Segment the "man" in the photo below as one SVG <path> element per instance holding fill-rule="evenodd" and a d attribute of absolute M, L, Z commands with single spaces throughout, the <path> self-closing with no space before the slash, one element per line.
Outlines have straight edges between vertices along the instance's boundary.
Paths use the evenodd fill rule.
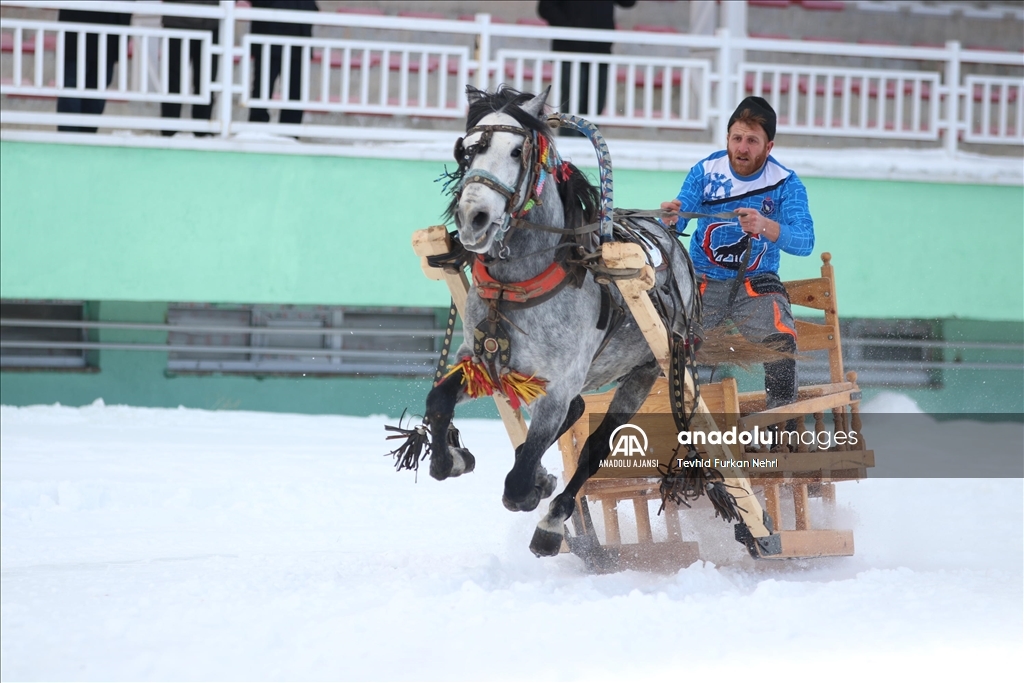
<path fill-rule="evenodd" d="M 562 27 L 611 30 L 615 28 L 614 15 L 614 6 L 629 8 L 635 6 L 635 0 L 590 0 L 583 2 L 576 0 L 539 0 L 537 14 L 552 26 Z M 584 62 L 580 64 L 578 94 L 578 113 L 584 117 L 600 115 L 604 109 L 607 93 L 608 63 L 598 63 L 596 111 L 589 112 L 590 83 L 590 63 Z M 568 40 L 552 40 L 552 52 L 611 54 L 612 48 L 611 43 Z M 558 109 L 562 112 L 569 112 L 571 92 L 571 63 L 567 61 L 561 64 L 561 89 Z M 577 132 L 567 128 L 559 128 L 559 135 L 580 136 Z"/>
<path fill-rule="evenodd" d="M 263 21 L 252 21 L 250 34 L 312 37 L 312 25 L 285 22 Z M 290 53 L 289 92 L 281 95 L 282 100 L 299 100 L 301 95 L 302 71 L 302 47 L 292 47 Z M 319 9 L 315 0 L 251 0 L 253 9 L 279 9 L 317 12 Z M 259 43 L 253 43 L 251 53 L 253 64 L 253 78 L 251 96 L 256 99 L 261 96 L 262 66 L 263 51 Z M 282 46 L 271 46 L 269 52 L 270 57 L 268 86 L 271 94 L 282 69 Z M 302 124 L 303 110 L 281 109 L 278 121 L 283 124 Z M 249 115 L 249 122 L 269 122 L 270 118 L 268 110 L 261 108 L 251 108 Z"/>
<path fill-rule="evenodd" d="M 212 35 L 212 43 L 219 44 L 219 19 L 184 17 L 164 15 L 162 19 L 162 27 L 171 28 L 209 31 Z M 181 71 L 182 39 L 170 39 L 168 43 L 169 75 L 169 85 L 168 92 L 176 94 L 181 93 Z M 188 52 L 191 68 L 193 92 L 199 94 L 201 82 L 201 42 L 190 39 L 185 47 Z M 209 104 L 192 104 L 192 120 L 210 120 L 213 106 L 213 93 Z M 181 103 L 165 103 L 161 103 L 161 118 L 180 118 L 182 107 Z M 218 5 L 220 0 L 164 0 L 164 2 L 171 2 L 207 5 Z M 211 79 L 216 80 L 218 65 L 218 55 L 211 55 Z M 162 136 L 173 136 L 176 131 L 162 131 Z M 196 132 L 195 137 L 211 136 L 211 133 Z"/>
<path fill-rule="evenodd" d="M 86 90 L 96 91 L 101 85 L 109 86 L 113 79 L 114 70 L 119 58 L 120 36 L 114 32 L 106 35 L 106 63 L 101 65 L 99 61 L 99 33 L 103 28 L 98 26 L 97 33 L 85 33 L 84 76 Z M 71 9 L 59 9 L 57 21 L 91 24 L 128 26 L 131 22 L 131 14 Z M 78 60 L 78 31 L 68 31 L 64 33 L 63 84 L 65 88 L 77 88 Z M 55 110 L 60 113 L 101 115 L 105 109 L 106 99 L 90 98 L 58 97 Z M 58 125 L 58 132 L 72 132 L 97 133 L 98 127 Z"/>
<path fill-rule="evenodd" d="M 734 212 L 736 219 L 700 219 L 691 240 L 689 252 L 700 281 L 705 328 L 711 328 L 730 318 L 746 338 L 793 354 L 796 349 L 796 329 L 787 294 L 777 274 L 781 251 L 803 257 L 810 254 L 814 246 L 813 224 L 808 208 L 806 190 L 796 174 L 770 157 L 776 130 L 776 114 L 768 102 L 761 97 L 749 97 L 742 101 L 728 122 L 728 149 L 714 153 L 692 167 L 675 201 L 661 203 L 662 210 L 711 214 Z M 796 362 L 792 358 L 765 363 L 765 385 L 768 409 L 794 402 L 797 396 Z M 676 215 L 664 219 L 669 226 L 677 223 Z M 676 226 L 681 233 L 688 221 L 684 220 Z"/>

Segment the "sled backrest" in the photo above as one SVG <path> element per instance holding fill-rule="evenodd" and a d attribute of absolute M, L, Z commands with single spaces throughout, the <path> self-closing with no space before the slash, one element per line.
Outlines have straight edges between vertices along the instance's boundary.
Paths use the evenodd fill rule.
<path fill-rule="evenodd" d="M 834 273 L 829 252 L 822 253 L 821 277 L 809 279 L 783 282 L 793 306 L 799 306 L 824 311 L 824 324 L 797 320 L 796 324 L 798 353 L 824 350 L 828 351 L 831 383 L 837 383 L 845 381 L 841 348 L 840 332 Z"/>

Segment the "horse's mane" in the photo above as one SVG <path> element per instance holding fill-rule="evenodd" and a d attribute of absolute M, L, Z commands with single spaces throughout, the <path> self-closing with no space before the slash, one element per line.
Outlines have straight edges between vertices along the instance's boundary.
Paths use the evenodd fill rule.
<path fill-rule="evenodd" d="M 526 129 L 552 140 L 553 132 L 544 120 L 535 117 L 521 108 L 534 96 L 502 85 L 495 92 L 490 93 L 471 86 L 466 88 L 469 105 L 466 130 L 473 128 L 486 116 L 493 113 L 503 113 L 510 116 Z M 564 211 L 564 227 L 573 228 L 597 221 L 598 216 L 599 193 L 582 172 L 571 163 L 565 162 L 564 167 L 565 173 L 557 183 L 557 187 Z M 456 171 L 444 174 L 446 191 L 451 195 L 451 200 L 443 215 L 446 222 L 453 220 L 459 204 L 457 190 L 467 169 L 461 163 Z"/>

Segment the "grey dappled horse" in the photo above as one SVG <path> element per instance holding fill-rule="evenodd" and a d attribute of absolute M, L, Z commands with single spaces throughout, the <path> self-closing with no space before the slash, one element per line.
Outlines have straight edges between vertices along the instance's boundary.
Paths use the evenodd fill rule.
<path fill-rule="evenodd" d="M 566 520 L 573 514 L 575 496 L 609 451 L 608 439 L 613 430 L 630 419 L 647 397 L 661 369 L 614 285 L 608 289 L 622 313 L 618 324 L 598 328 L 603 292 L 590 271 L 583 271 L 582 281 L 562 287 L 550 298 L 534 306 L 499 306 L 500 319 L 510 342 L 509 369 L 546 380 L 545 393 L 528 405 L 531 421 L 525 442 L 516 451 L 514 465 L 505 480 L 503 502 L 509 510 L 530 511 L 555 491 L 556 479 L 540 464 L 543 453 L 583 414 L 585 404 L 580 394 L 616 382 L 617 388 L 608 415 L 583 447 L 576 473 L 550 505 L 531 542 L 531 550 L 540 557 L 559 553 Z M 571 229 L 597 221 L 598 192 L 574 166 L 560 162 L 553 147 L 553 137 L 543 115 L 547 92 L 534 97 L 501 86 L 494 94 L 468 88 L 470 103 L 466 137 L 457 148 L 460 181 L 448 212 L 457 226 L 460 241 L 473 259 L 480 259 L 493 280 L 510 284 L 536 277 L 575 249 L 575 243 L 558 233 L 537 229 L 537 225 Z M 668 266 L 657 272 L 657 285 L 651 292 L 657 306 L 669 316 L 672 329 L 682 337 L 697 308 L 690 259 L 674 235 L 655 220 L 638 220 Z M 442 480 L 473 470 L 475 459 L 447 437 L 456 403 L 467 398 L 459 370 L 439 382 L 427 396 L 425 422 L 431 433 L 430 476 Z M 454 358 L 472 357 L 474 333 L 493 309 L 475 284 L 469 291 L 464 320 L 465 340 Z M 537 180 L 536 150 L 546 145 L 555 164 L 538 197 L 530 196 Z"/>

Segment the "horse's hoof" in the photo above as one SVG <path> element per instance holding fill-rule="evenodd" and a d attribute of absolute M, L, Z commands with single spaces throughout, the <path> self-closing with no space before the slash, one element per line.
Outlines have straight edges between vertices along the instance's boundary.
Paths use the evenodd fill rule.
<path fill-rule="evenodd" d="M 439 481 L 443 481 L 451 476 L 453 468 L 453 460 L 450 455 L 446 458 L 435 452 L 431 457 L 429 471 L 431 477 Z"/>
<path fill-rule="evenodd" d="M 516 512 L 517 511 L 528 512 L 537 508 L 541 499 L 540 495 L 540 491 L 538 487 L 534 487 L 522 501 L 516 501 L 510 498 L 507 494 L 502 497 L 503 504 L 508 510 Z"/>
<path fill-rule="evenodd" d="M 548 557 L 557 555 L 560 551 L 562 543 L 563 535 L 550 530 L 542 529 L 539 525 L 536 529 L 530 544 L 530 550 L 538 557 Z"/>
<path fill-rule="evenodd" d="M 475 469 L 475 458 L 467 449 L 456 447 L 449 447 L 449 451 L 453 464 L 450 472 L 449 477 L 457 477 L 463 474 L 471 472 Z"/>
<path fill-rule="evenodd" d="M 549 474 L 545 474 L 538 483 L 539 499 L 543 500 L 549 497 L 553 494 L 557 484 L 557 478 L 553 475 Z"/>

